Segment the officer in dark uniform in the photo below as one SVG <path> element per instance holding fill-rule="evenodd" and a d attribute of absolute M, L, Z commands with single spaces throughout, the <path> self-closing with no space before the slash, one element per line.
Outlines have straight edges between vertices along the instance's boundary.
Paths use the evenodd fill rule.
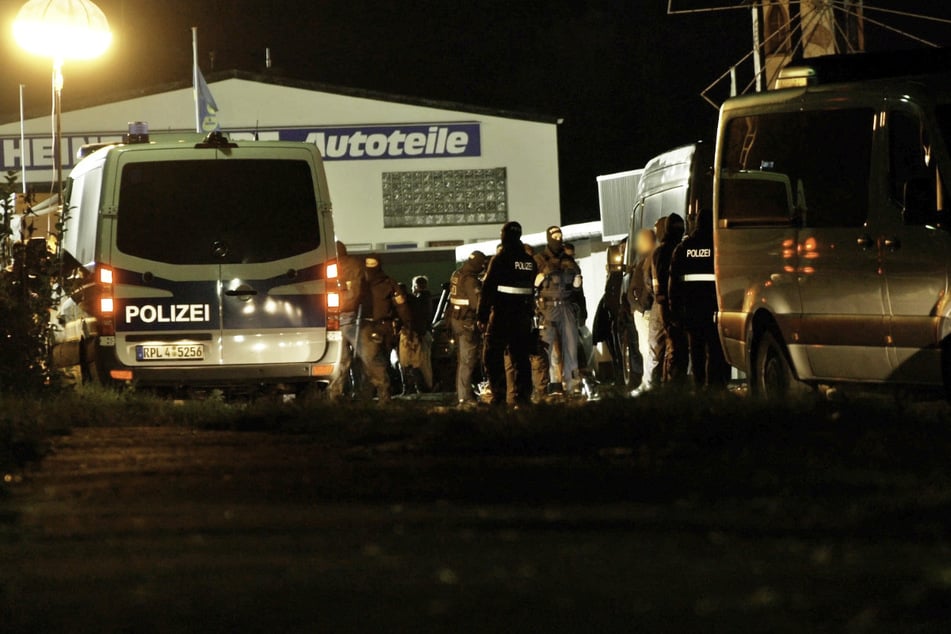
<path fill-rule="evenodd" d="M 516 222 L 507 222 L 501 230 L 502 249 L 490 262 L 484 281 L 478 309 L 478 322 L 486 334 L 483 359 L 489 378 L 493 405 L 504 405 L 506 397 L 506 378 L 504 357 L 506 352 L 510 353 L 515 369 L 516 404 L 530 404 L 532 388 L 532 378 L 530 358 L 534 310 L 533 285 L 537 270 L 534 259 L 525 252 L 521 239 L 522 231 L 521 225 Z"/>
<path fill-rule="evenodd" d="M 384 273 L 378 256 L 368 256 L 365 260 L 365 279 L 361 301 L 361 309 L 362 319 L 360 324 L 357 354 L 364 366 L 371 382 L 376 389 L 378 398 L 381 403 L 389 401 L 390 395 L 390 383 L 387 369 L 388 357 L 400 327 L 408 327 L 412 320 L 407 298 L 395 280 Z"/>
<path fill-rule="evenodd" d="M 342 339 L 342 351 L 336 373 L 329 387 L 329 397 L 336 399 L 343 396 L 348 379 L 356 383 L 356 376 L 351 377 L 351 368 L 355 352 L 358 347 L 357 336 L 361 293 L 365 275 L 364 270 L 364 258 L 347 254 L 347 247 L 340 241 L 337 242 L 338 285 L 340 296 L 340 328 Z"/>
<path fill-rule="evenodd" d="M 477 313 L 482 284 L 479 278 L 485 269 L 487 258 L 482 251 L 474 251 L 457 271 L 453 273 L 450 280 L 449 313 L 450 328 L 458 350 L 456 385 L 458 403 L 463 406 L 476 403 L 472 387 L 472 375 L 476 365 L 479 342 L 479 334 L 476 327 Z"/>
<path fill-rule="evenodd" d="M 668 294 L 669 290 L 670 268 L 674 250 L 682 240 L 684 233 L 684 220 L 676 213 L 665 218 L 661 218 L 655 226 L 657 244 L 652 255 L 651 270 L 654 305 L 651 318 L 654 335 L 652 339 L 657 361 L 663 368 L 662 379 L 664 383 L 680 381 L 686 376 L 688 362 L 687 345 L 682 323 L 678 322 L 670 307 Z"/>
<path fill-rule="evenodd" d="M 729 376 L 729 367 L 725 360 L 714 319 L 717 311 L 717 300 L 714 271 L 712 210 L 705 209 L 697 216 L 695 231 L 674 250 L 670 271 L 669 290 L 669 302 L 675 320 L 683 324 L 687 337 L 696 388 L 720 389 L 726 386 Z"/>
<path fill-rule="evenodd" d="M 549 353 L 549 346 L 543 341 L 541 331 L 538 325 L 538 314 L 536 310 L 535 318 L 536 322 L 532 335 L 530 354 L 530 361 L 532 370 L 533 386 L 532 402 L 541 402 L 546 397 L 551 380 Z M 516 405 L 515 369 L 510 354 L 505 354 L 505 365 L 508 388 L 506 402 L 510 405 Z M 523 244 L 526 254 L 534 258 L 536 254 L 534 249 L 531 245 Z"/>
<path fill-rule="evenodd" d="M 551 377 L 553 382 L 562 382 L 567 394 L 576 391 L 580 385 L 577 353 L 579 342 L 579 323 L 578 298 L 582 283 L 581 271 L 574 259 L 565 252 L 561 227 L 553 226 L 547 229 L 547 247 L 535 257 L 539 271 L 536 283 L 539 290 L 538 307 L 541 322 L 543 339 L 549 347 L 550 355 L 559 357 L 551 362 Z"/>

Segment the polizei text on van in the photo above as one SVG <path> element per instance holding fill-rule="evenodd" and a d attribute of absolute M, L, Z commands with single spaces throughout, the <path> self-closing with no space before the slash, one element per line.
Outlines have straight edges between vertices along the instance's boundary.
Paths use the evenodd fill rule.
<path fill-rule="evenodd" d="M 211 321 L 211 310 L 209 304 L 189 304 L 153 305 L 148 304 L 144 305 L 129 305 L 124 308 L 125 324 L 131 324 L 138 322 L 145 324 L 162 323 L 206 323 Z"/>

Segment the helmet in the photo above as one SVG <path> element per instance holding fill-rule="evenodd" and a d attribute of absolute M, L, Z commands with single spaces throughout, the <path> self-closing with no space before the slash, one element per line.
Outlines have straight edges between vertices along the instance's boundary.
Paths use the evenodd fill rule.
<path fill-rule="evenodd" d="M 522 226 L 517 221 L 511 221 L 504 224 L 501 230 L 501 239 L 503 243 L 511 242 L 520 240 L 522 233 Z"/>
<path fill-rule="evenodd" d="M 476 250 L 469 255 L 468 260 L 472 266 L 476 270 L 481 270 L 485 268 L 486 262 L 486 255 L 482 251 Z"/>

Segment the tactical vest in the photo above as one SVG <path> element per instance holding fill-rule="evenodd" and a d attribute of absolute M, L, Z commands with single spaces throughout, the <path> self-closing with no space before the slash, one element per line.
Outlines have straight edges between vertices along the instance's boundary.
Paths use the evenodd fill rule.
<path fill-rule="evenodd" d="M 566 301 L 570 299 L 574 290 L 574 281 L 579 272 L 572 259 L 568 257 L 557 256 L 553 258 L 549 257 L 543 257 L 544 268 L 542 272 L 544 279 L 540 287 L 539 297 L 544 300 Z"/>
<path fill-rule="evenodd" d="M 462 291 L 461 287 L 464 277 L 462 270 L 457 270 L 452 275 L 450 281 L 450 294 L 449 298 L 450 306 L 450 317 L 454 319 L 458 319 L 462 321 L 471 321 L 475 319 L 477 306 L 470 306 L 470 300 Z"/>

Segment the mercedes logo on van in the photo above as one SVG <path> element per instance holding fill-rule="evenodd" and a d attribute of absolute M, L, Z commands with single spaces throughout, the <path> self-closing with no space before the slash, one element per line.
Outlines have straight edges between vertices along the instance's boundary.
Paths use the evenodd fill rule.
<path fill-rule="evenodd" d="M 223 259 L 228 256 L 229 252 L 229 247 L 225 242 L 221 241 L 215 241 L 212 245 L 212 253 L 214 257 L 219 259 Z"/>

